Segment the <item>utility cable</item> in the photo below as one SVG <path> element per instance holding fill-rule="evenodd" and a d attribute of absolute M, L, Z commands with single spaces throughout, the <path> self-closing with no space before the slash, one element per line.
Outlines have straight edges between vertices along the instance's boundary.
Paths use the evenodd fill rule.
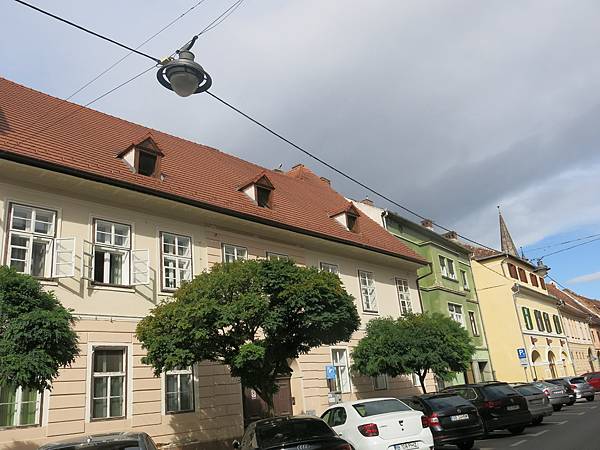
<path fill-rule="evenodd" d="M 561 253 L 572 249 L 575 248 L 600 240 L 600 236 L 596 238 L 585 242 L 583 242 L 575 245 L 549 253 L 535 259 L 540 259 L 540 260 L 546 257 Z"/>
<path fill-rule="evenodd" d="M 544 246 L 537 247 L 531 248 L 527 248 L 527 251 L 530 252 L 537 250 L 543 250 L 560 246 L 568 244 L 574 242 L 585 240 L 596 237 L 600 237 L 600 232 L 599 234 L 595 234 L 570 240 L 565 241 L 558 243 L 551 244 Z"/>
<path fill-rule="evenodd" d="M 161 60 L 153 57 L 149 55 L 119 42 L 75 23 L 33 5 L 22 0 L 13 0 L 16 2 L 32 9 L 69 25 L 111 43 L 121 47 L 139 55 L 150 59 L 159 64 L 161 63 Z"/>

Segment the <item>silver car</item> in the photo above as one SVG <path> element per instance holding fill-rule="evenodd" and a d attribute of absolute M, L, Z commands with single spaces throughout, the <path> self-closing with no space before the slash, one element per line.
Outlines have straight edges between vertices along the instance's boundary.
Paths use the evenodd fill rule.
<path fill-rule="evenodd" d="M 521 384 L 512 384 L 513 388 L 526 399 L 528 408 L 532 416 L 532 421 L 530 422 L 534 425 L 538 425 L 542 423 L 544 417 L 552 415 L 553 411 L 553 408 L 547 395 L 545 395 L 544 391 L 540 389 L 531 383 L 525 383 Z"/>
<path fill-rule="evenodd" d="M 563 386 L 551 383 L 544 381 L 536 381 L 531 384 L 543 391 L 546 396 L 548 397 L 549 401 L 552 406 L 554 411 L 560 411 L 564 405 L 569 404 L 571 400 L 568 393 Z"/>
<path fill-rule="evenodd" d="M 585 381 L 584 377 L 578 376 L 580 377 L 563 377 L 571 386 L 575 392 L 576 396 L 576 399 L 584 398 L 588 401 L 593 401 L 595 397 L 595 390 L 590 384 Z"/>

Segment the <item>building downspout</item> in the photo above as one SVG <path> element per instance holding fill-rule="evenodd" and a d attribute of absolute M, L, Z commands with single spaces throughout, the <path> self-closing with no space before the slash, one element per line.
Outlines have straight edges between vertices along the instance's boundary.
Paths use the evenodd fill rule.
<path fill-rule="evenodd" d="M 517 321 L 519 325 L 520 329 L 521 338 L 522 338 L 523 347 L 527 352 L 527 347 L 525 339 L 519 318 L 519 316 L 516 297 L 520 290 L 519 284 L 515 283 L 511 289 L 513 298 L 513 303 L 515 310 Z M 532 363 L 529 359 L 529 354 L 527 354 L 527 359 L 529 363 L 529 371 L 531 372 L 532 380 L 535 376 L 532 367 Z M 530 382 L 529 381 L 527 373 L 528 373 L 527 367 L 524 367 L 524 370 L 526 378 L 526 382 Z"/>

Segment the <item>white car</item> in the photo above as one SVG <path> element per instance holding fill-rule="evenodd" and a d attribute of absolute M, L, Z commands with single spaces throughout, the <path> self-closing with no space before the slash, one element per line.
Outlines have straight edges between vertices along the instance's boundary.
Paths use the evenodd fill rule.
<path fill-rule="evenodd" d="M 320 417 L 331 426 L 339 435 L 350 443 L 357 450 L 429 450 L 434 448 L 433 437 L 425 417 L 420 411 L 415 411 L 399 400 L 394 398 L 374 398 L 340 403 L 329 407 Z"/>

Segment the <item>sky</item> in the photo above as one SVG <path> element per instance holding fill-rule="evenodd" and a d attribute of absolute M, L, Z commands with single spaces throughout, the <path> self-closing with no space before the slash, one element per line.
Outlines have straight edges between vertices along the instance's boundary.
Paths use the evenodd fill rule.
<path fill-rule="evenodd" d="M 600 17 L 600 1 L 498 1 L 374 0 L 359 3 L 340 0 L 246 0 L 227 20 L 199 38 L 192 51 L 214 80 L 210 90 L 352 176 L 420 214 L 493 248 L 499 245 L 497 204 L 501 209 L 516 244 L 523 247 L 527 257 L 539 257 L 583 241 L 558 247 L 554 244 L 600 233 L 600 69 L 598 24 Z M 336 190 L 357 200 L 368 196 L 380 206 L 397 209 L 290 147 L 204 94 L 181 99 L 158 84 L 153 70 L 92 105 L 95 109 L 220 149 L 269 168 L 304 163 L 321 176 L 330 178 Z M 16 3 L 5 0 L 0 7 L 0 76 L 64 99 L 128 52 Z M 198 0 L 141 0 L 90 2 L 72 0 L 30 1 L 38 6 L 134 47 L 191 7 Z M 544 258 L 554 279 L 584 295 L 600 298 L 600 240 Z M 206 0 L 139 50 L 160 58 L 171 54 L 231 5 L 234 0 Z M 133 54 L 71 100 L 83 105 L 153 64 L 150 60 Z"/>

